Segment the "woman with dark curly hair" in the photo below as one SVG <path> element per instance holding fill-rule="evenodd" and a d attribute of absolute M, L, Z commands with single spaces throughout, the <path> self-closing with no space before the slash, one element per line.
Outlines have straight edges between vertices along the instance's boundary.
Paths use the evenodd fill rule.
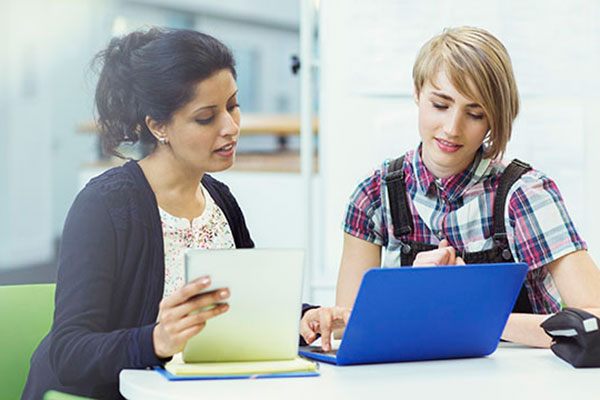
<path fill-rule="evenodd" d="M 207 174 L 232 167 L 239 135 L 240 111 L 237 101 L 236 71 L 230 50 L 213 37 L 192 30 L 170 30 L 153 28 L 113 39 L 105 50 L 98 54 L 95 61 L 102 66 L 96 92 L 96 102 L 102 141 L 105 151 L 118 155 L 117 147 L 124 142 L 134 143 L 140 140 L 154 145 L 153 151 L 140 161 L 130 161 L 91 180 L 76 198 L 67 217 L 63 233 L 56 290 L 56 307 L 52 328 L 34 353 L 23 399 L 39 399 L 50 389 L 97 398 L 118 398 L 118 373 L 125 368 L 143 368 L 159 365 L 181 350 L 189 338 L 201 332 L 208 320 L 227 311 L 228 288 L 217 288 L 203 295 L 196 295 L 210 284 L 210 277 L 205 277 L 184 285 L 183 254 L 189 248 L 249 248 L 254 246 L 238 204 L 227 187 Z M 213 305 L 196 314 L 190 311 Z"/>

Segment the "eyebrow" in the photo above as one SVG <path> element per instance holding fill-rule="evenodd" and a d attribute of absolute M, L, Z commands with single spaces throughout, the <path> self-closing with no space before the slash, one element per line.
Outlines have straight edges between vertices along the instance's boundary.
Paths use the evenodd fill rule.
<path fill-rule="evenodd" d="M 192 111 L 192 113 L 195 113 L 203 110 L 217 108 L 217 105 L 208 105 L 210 106 L 206 106 L 200 107 Z M 236 90 L 228 99 L 227 101 L 229 101 L 238 94 L 238 90 Z"/>
<path fill-rule="evenodd" d="M 452 102 L 456 101 L 450 96 L 442 92 L 440 92 L 432 91 L 431 93 L 436 96 Z M 475 107 L 479 108 L 482 108 L 480 104 L 476 103 L 470 103 L 465 106 L 473 108 Z"/>

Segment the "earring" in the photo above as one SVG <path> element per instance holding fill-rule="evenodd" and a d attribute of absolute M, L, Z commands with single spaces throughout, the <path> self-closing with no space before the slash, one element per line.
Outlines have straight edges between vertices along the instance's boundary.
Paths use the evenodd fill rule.
<path fill-rule="evenodd" d="M 166 137 L 159 137 L 158 140 L 160 144 L 165 145 L 168 143 Z"/>

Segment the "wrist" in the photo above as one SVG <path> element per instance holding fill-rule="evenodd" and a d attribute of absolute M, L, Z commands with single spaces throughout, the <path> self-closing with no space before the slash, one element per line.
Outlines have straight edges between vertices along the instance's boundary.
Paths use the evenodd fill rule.
<path fill-rule="evenodd" d="M 160 336 L 159 329 L 159 324 L 156 324 L 154 327 L 152 336 L 153 340 L 153 344 L 154 352 L 157 358 L 162 359 L 167 358 L 171 356 L 171 354 L 169 354 L 162 348 L 161 343 L 159 336 Z"/>

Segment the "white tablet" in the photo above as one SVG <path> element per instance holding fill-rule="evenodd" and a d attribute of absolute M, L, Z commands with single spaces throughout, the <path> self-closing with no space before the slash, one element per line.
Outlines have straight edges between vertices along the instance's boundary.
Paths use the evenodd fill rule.
<path fill-rule="evenodd" d="M 238 249 L 206 250 L 190 250 L 185 257 L 185 271 L 186 283 L 199 277 L 209 275 L 212 283 L 209 290 L 225 287 L 230 288 L 229 309 L 226 313 L 209 320 L 203 330 L 197 335 L 188 341 L 183 352 L 184 362 L 272 360 L 291 359 L 297 357 L 298 349 L 304 256 L 303 250 L 295 249 Z"/>

